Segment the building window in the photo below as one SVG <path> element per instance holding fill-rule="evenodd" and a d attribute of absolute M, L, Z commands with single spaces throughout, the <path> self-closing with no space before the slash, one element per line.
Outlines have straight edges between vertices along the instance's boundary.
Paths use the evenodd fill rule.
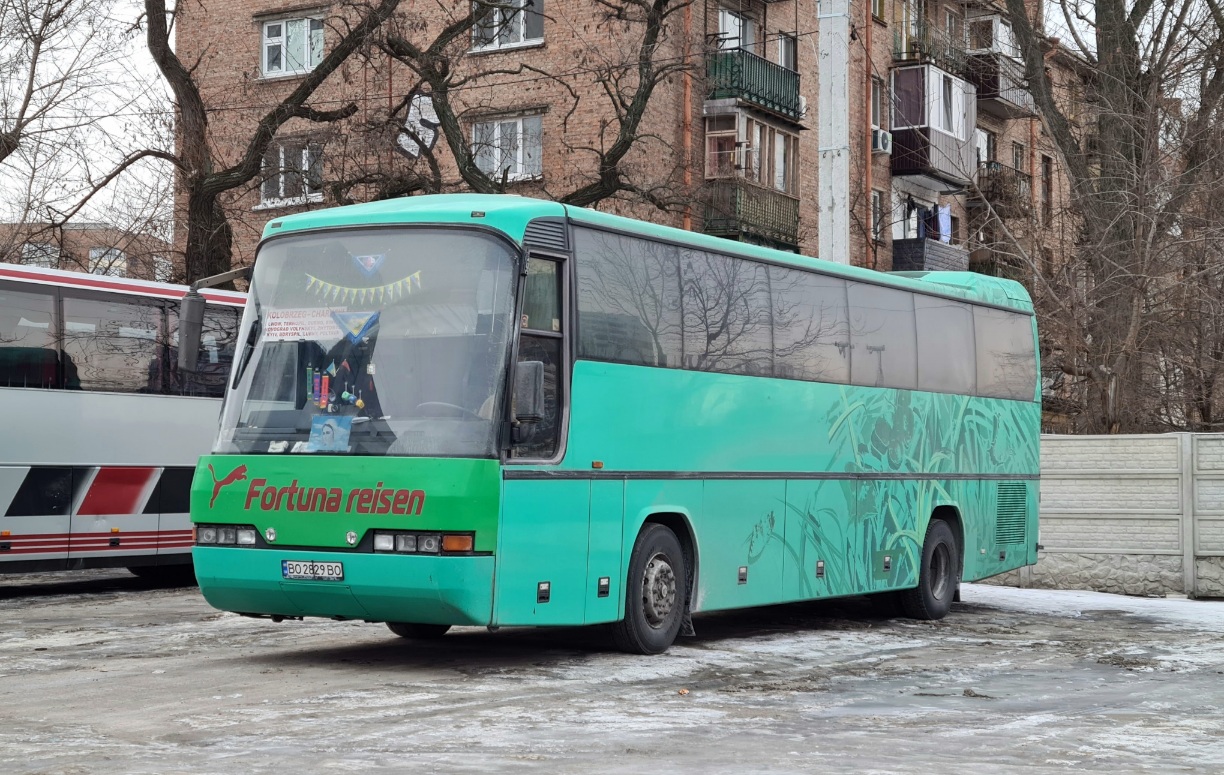
<path fill-rule="evenodd" d="M 870 215 L 871 219 L 870 228 L 870 232 L 873 240 L 880 243 L 883 239 L 883 230 L 885 217 L 884 208 L 884 196 L 883 192 L 876 190 L 871 191 L 871 206 Z"/>
<path fill-rule="evenodd" d="M 871 0 L 872 15 L 877 19 L 884 20 L 885 16 L 885 8 L 884 4 L 885 0 Z"/>
<path fill-rule="evenodd" d="M 985 163 L 995 161 L 997 152 L 997 137 L 994 132 L 980 128 L 975 129 L 975 147 L 976 159 L 979 166 Z"/>
<path fill-rule="evenodd" d="M 932 65 L 894 69 L 892 75 L 892 127 L 897 128 L 914 128 L 931 127 L 966 142 L 970 139 L 972 107 L 975 103 L 975 92 L 971 84 Z"/>
<path fill-rule="evenodd" d="M 1041 208 L 1043 221 L 1047 224 L 1052 220 L 1053 212 L 1053 158 L 1043 155 L 1041 159 L 1042 184 L 1041 193 Z"/>
<path fill-rule="evenodd" d="M 323 23 L 321 19 L 307 18 L 294 18 L 263 22 L 262 71 L 265 76 L 277 76 L 307 73 L 319 65 L 323 57 Z"/>
<path fill-rule="evenodd" d="M 795 35 L 786 33 L 781 33 L 778 39 L 778 62 L 781 66 L 793 71 L 797 71 L 797 40 Z"/>
<path fill-rule="evenodd" d="M 746 129 L 747 145 L 743 176 L 756 183 L 789 194 L 794 194 L 796 189 L 797 137 L 781 131 L 771 126 L 752 119 L 746 119 Z"/>
<path fill-rule="evenodd" d="M 945 9 L 945 28 L 948 39 L 958 48 L 964 39 L 964 30 L 961 16 L 950 9 Z"/>
<path fill-rule="evenodd" d="M 494 179 L 519 180 L 541 177 L 542 116 L 526 116 L 521 118 L 505 119 L 478 123 L 473 126 L 473 153 L 478 168 L 485 174 Z"/>
<path fill-rule="evenodd" d="M 117 248 L 96 247 L 90 249 L 88 270 L 91 274 L 119 277 L 127 277 L 127 258 L 123 251 Z"/>
<path fill-rule="evenodd" d="M 755 53 L 756 45 L 756 26 L 754 21 L 741 13 L 721 8 L 719 12 L 719 31 L 718 48 L 725 50 L 741 49 Z"/>
<path fill-rule="evenodd" d="M 27 243 L 22 244 L 21 257 L 23 265 L 53 269 L 59 267 L 59 252 L 55 245 L 42 243 Z"/>
<path fill-rule="evenodd" d="M 961 222 L 959 217 L 955 216 L 950 216 L 950 241 L 954 244 L 961 244 L 962 240 L 961 233 Z"/>
<path fill-rule="evenodd" d="M 1013 168 L 1018 171 L 1023 171 L 1028 167 L 1025 163 L 1025 145 L 1016 142 L 1012 142 L 1013 160 Z"/>
<path fill-rule="evenodd" d="M 886 107 L 885 88 L 882 79 L 874 76 L 871 81 L 871 122 L 872 128 L 885 128 L 885 121 L 887 114 Z"/>
<path fill-rule="evenodd" d="M 322 201 L 322 152 L 319 144 L 303 140 L 276 142 L 268 148 L 263 159 L 263 181 L 261 185 L 261 206 L 289 206 Z"/>
<path fill-rule="evenodd" d="M 739 168 L 737 123 L 735 115 L 723 115 L 706 118 L 706 179 L 716 178 L 735 177 Z"/>
<path fill-rule="evenodd" d="M 543 0 L 507 0 L 502 7 L 491 7 L 483 18 L 473 27 L 474 49 L 483 50 L 537 43 L 543 41 Z"/>

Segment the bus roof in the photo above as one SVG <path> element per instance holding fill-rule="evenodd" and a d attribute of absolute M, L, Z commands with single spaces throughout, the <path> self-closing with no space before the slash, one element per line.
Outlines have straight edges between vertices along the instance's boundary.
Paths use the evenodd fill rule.
<path fill-rule="evenodd" d="M 267 223 L 263 239 L 296 231 L 370 225 L 421 224 L 467 224 L 497 229 L 521 245 L 527 224 L 536 218 L 563 217 L 588 226 L 687 245 L 694 248 L 820 272 L 854 280 L 975 301 L 1032 312 L 1032 303 L 1026 290 L 1018 282 L 967 272 L 919 272 L 887 273 L 778 250 L 550 201 L 512 195 L 462 194 L 441 194 L 406 197 L 364 204 L 322 209 L 286 216 Z"/>
<path fill-rule="evenodd" d="M 160 298 L 180 299 L 187 293 L 187 286 L 159 282 L 43 268 L 21 265 L 0 264 L 0 280 L 6 280 L 62 287 L 67 287 Z M 200 292 L 210 302 L 240 305 L 245 304 L 246 295 L 238 292 L 210 289 L 205 289 Z"/>

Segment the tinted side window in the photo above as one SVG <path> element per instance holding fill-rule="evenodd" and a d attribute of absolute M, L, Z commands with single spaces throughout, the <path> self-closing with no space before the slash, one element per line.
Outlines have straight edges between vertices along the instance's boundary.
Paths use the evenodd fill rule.
<path fill-rule="evenodd" d="M 559 262 L 531 257 L 528 262 L 528 270 L 525 285 L 525 295 L 522 318 L 520 324 L 522 328 L 557 332 L 561 331 L 561 311 L 558 274 Z"/>
<path fill-rule="evenodd" d="M 848 290 L 850 313 L 850 337 L 853 348 L 851 380 L 855 385 L 912 389 L 917 386 L 917 361 L 913 293 L 869 284 L 850 283 Z"/>
<path fill-rule="evenodd" d="M 638 365 L 677 367 L 681 366 L 680 283 L 676 249 L 671 246 L 584 229 L 576 229 L 574 237 L 577 260 L 579 321 L 578 357 Z"/>
<path fill-rule="evenodd" d="M 681 271 L 684 283 L 683 314 L 685 367 L 698 370 L 764 376 L 773 375 L 773 352 L 768 272 L 765 265 L 704 252 L 681 249 L 680 253 Z"/>
<path fill-rule="evenodd" d="M 131 299 L 111 299 L 99 300 L 73 297 L 65 293 L 63 300 L 64 325 L 63 342 L 65 386 L 97 391 L 138 392 L 158 391 L 163 381 L 159 342 L 162 328 L 162 311 L 160 303 L 152 303 Z"/>
<path fill-rule="evenodd" d="M 915 310 L 917 326 L 918 377 L 919 389 L 933 391 L 967 394 L 975 393 L 977 374 L 972 310 L 968 304 L 946 299 L 915 295 Z"/>
<path fill-rule="evenodd" d="M 58 384 L 58 353 L 55 340 L 54 311 L 54 299 L 50 293 L 16 291 L 0 288 L 0 386 L 50 388 Z"/>
<path fill-rule="evenodd" d="M 774 333 L 775 361 L 775 375 L 782 378 L 820 381 L 845 384 L 850 380 L 850 343 L 845 280 L 797 270 L 769 267 Z"/>
<path fill-rule="evenodd" d="M 1036 389 L 1036 359 L 1031 316 L 983 307 L 975 307 L 973 311 L 976 331 L 978 392 L 982 396 L 1033 401 Z"/>

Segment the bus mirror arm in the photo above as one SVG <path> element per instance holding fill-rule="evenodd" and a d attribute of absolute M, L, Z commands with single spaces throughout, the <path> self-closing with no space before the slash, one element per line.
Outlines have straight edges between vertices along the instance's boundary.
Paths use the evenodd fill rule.
<path fill-rule="evenodd" d="M 178 332 L 179 336 L 178 367 L 181 373 L 194 373 L 198 371 L 198 362 L 197 358 L 201 339 L 206 300 L 198 289 L 213 287 L 238 279 L 245 279 L 249 281 L 251 270 L 249 266 L 197 280 L 192 284 L 180 303 Z"/>

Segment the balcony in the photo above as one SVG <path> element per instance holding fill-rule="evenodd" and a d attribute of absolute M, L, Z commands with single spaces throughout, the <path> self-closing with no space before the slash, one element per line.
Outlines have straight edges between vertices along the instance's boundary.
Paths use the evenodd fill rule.
<path fill-rule="evenodd" d="M 1032 183 L 1030 175 L 995 161 L 985 161 L 979 165 L 976 177 L 977 191 L 971 193 L 966 203 L 969 207 L 983 207 L 988 203 L 1001 218 L 1012 218 L 1027 217 L 1031 212 L 1031 203 Z"/>
<path fill-rule="evenodd" d="M 927 239 L 893 240 L 893 271 L 966 271 L 969 266 L 969 252 L 964 246 Z"/>
<path fill-rule="evenodd" d="M 950 37 L 944 32 L 926 23 L 914 25 L 900 24 L 894 32 L 894 61 L 898 64 L 932 64 L 951 74 L 962 76 L 968 67 L 968 58 L 963 41 Z"/>
<path fill-rule="evenodd" d="M 713 235 L 750 241 L 765 240 L 775 243 L 780 247 L 794 248 L 798 246 L 799 200 L 785 194 L 756 186 L 745 181 L 732 179 L 711 181 L 707 189 L 705 218 L 703 232 Z"/>
<path fill-rule="evenodd" d="M 733 98 L 796 123 L 801 119 L 801 111 L 798 73 L 742 49 L 709 52 L 706 59 L 707 99 L 722 99 Z"/>
<path fill-rule="evenodd" d="M 976 168 L 976 155 L 970 139 L 976 122 L 976 97 L 973 85 L 934 64 L 894 67 L 892 74 L 893 114 L 891 168 L 893 176 L 908 176 L 914 183 L 937 190 L 967 186 Z"/>
<path fill-rule="evenodd" d="M 979 111 L 1000 119 L 1013 119 L 1033 115 L 1035 111 L 1034 100 L 1025 87 L 1023 67 L 1020 62 L 1004 54 L 996 52 L 975 52 L 968 55 L 966 79 L 976 87 Z"/>

